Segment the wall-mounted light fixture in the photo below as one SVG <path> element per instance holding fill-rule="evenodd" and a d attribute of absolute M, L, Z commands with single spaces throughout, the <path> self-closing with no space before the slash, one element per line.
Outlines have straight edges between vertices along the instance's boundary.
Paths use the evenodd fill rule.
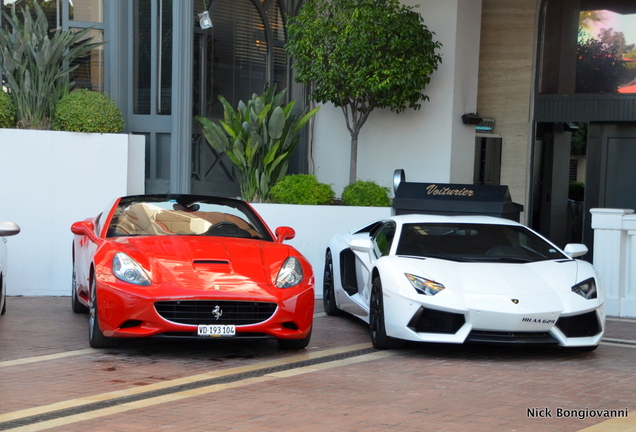
<path fill-rule="evenodd" d="M 462 116 L 462 120 L 464 124 L 475 125 L 479 124 L 482 120 L 480 116 L 475 113 L 468 113 L 463 115 Z"/>
<path fill-rule="evenodd" d="M 562 124 L 564 132 L 575 132 L 579 130 L 579 126 L 575 123 L 571 122 L 566 122 Z"/>
<path fill-rule="evenodd" d="M 491 118 L 482 118 L 481 122 L 475 126 L 475 131 L 479 133 L 492 133 L 494 129 L 495 124 L 495 120 Z"/>

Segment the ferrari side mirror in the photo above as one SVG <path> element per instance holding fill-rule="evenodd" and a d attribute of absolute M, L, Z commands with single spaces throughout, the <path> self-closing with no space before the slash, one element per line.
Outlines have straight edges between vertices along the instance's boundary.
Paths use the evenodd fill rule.
<path fill-rule="evenodd" d="M 282 227 L 279 227 L 275 230 L 276 240 L 278 243 L 282 243 L 284 241 L 293 239 L 295 236 L 295 231 L 293 228 L 285 226 L 280 226 Z"/>
<path fill-rule="evenodd" d="M 74 234 L 87 236 L 91 241 L 97 243 L 99 240 L 94 231 L 94 224 L 90 222 L 86 221 L 75 222 L 71 227 L 71 230 Z"/>

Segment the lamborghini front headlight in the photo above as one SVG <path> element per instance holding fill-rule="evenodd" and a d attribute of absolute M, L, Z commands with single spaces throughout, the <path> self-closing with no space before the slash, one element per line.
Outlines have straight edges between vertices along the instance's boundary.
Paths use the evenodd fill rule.
<path fill-rule="evenodd" d="M 596 284 L 594 278 L 590 278 L 586 280 L 575 285 L 571 288 L 572 292 L 573 292 L 587 299 L 597 299 L 597 291 Z"/>
<path fill-rule="evenodd" d="M 419 294 L 428 295 L 433 296 L 445 289 L 444 285 L 413 274 L 405 273 L 405 275 L 411 284 Z"/>

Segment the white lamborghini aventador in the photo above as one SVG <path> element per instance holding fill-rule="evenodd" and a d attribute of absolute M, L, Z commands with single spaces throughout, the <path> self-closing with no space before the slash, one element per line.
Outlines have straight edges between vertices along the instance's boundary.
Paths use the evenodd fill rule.
<path fill-rule="evenodd" d="M 594 350 L 600 342 L 605 327 L 604 292 L 592 264 L 575 258 L 586 254 L 587 248 L 581 244 L 570 244 L 562 250 L 535 232 L 520 224 L 509 220 L 485 216 L 402 215 L 375 222 L 362 228 L 336 235 L 330 240 L 326 253 L 323 297 L 325 312 L 330 315 L 347 312 L 369 323 L 373 345 L 379 349 L 398 347 L 406 341 L 457 343 L 468 342 L 526 344 L 551 344 L 588 350 Z"/>

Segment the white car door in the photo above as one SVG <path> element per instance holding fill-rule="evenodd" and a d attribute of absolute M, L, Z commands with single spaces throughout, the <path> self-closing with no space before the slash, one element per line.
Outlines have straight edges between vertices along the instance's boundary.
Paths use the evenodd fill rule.
<path fill-rule="evenodd" d="M 365 246 L 361 243 L 359 248 L 353 242 L 351 248 L 357 257 L 356 262 L 356 274 L 358 282 L 359 295 L 368 311 L 372 282 L 371 277 L 372 271 L 376 261 L 381 257 L 389 254 L 396 230 L 396 225 L 394 221 L 388 221 L 381 225 L 377 231 L 371 233 L 370 241 L 366 240 Z"/>

